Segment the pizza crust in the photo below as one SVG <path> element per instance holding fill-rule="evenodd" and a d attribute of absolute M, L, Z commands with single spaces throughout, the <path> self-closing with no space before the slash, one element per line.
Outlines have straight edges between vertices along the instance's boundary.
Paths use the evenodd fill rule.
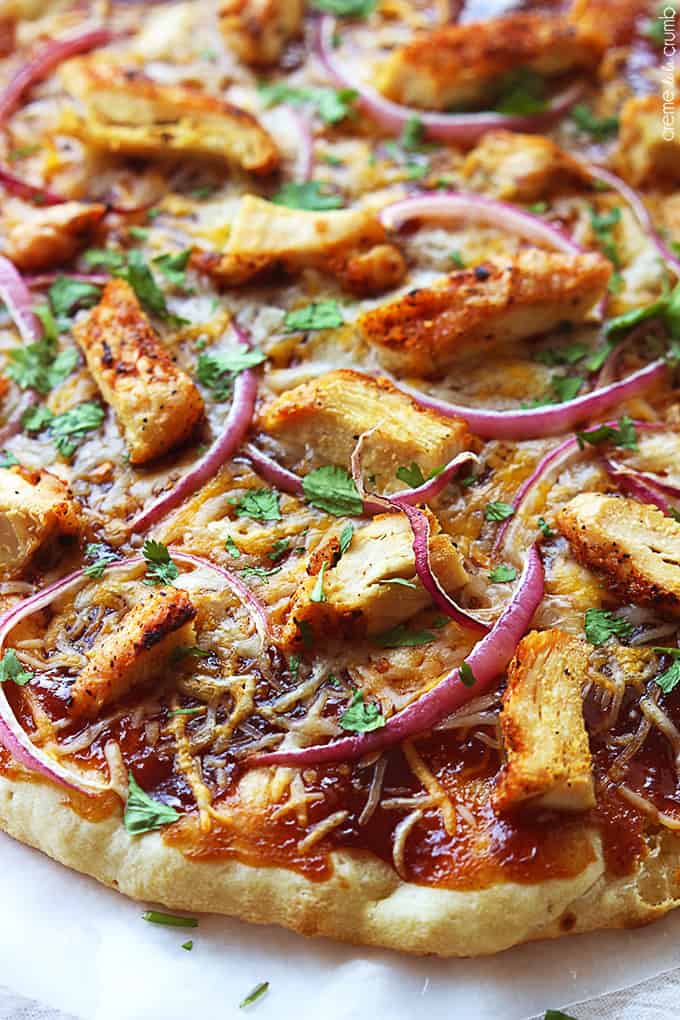
<path fill-rule="evenodd" d="M 600 928 L 629 926 L 650 921 L 680 904 L 680 838 L 663 832 L 651 838 L 649 853 L 633 876 L 615 880 L 606 876 L 598 835 L 592 831 L 593 860 L 577 877 L 524 884 L 509 882 L 474 891 L 455 891 L 406 883 L 384 862 L 365 853 L 335 852 L 331 879 L 315 882 L 296 872 L 278 867 L 252 867 L 233 860 L 191 860 L 163 841 L 158 832 L 131 838 L 117 812 L 100 822 L 85 820 L 71 809 L 60 790 L 45 783 L 0 777 L 0 826 L 10 835 L 43 851 L 57 861 L 135 899 L 160 903 L 171 909 L 226 914 L 257 923 L 276 923 L 309 936 L 322 935 L 358 944 L 370 944 L 418 954 L 469 956 L 492 954 L 523 942 Z"/>

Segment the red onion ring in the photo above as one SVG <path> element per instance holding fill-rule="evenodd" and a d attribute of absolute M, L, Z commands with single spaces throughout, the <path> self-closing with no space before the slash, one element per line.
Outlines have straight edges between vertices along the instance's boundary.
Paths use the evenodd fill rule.
<path fill-rule="evenodd" d="M 104 286 L 109 282 L 110 278 L 109 274 L 95 273 L 85 273 L 65 271 L 56 271 L 39 274 L 25 275 L 23 278 L 25 284 L 32 288 L 38 289 L 44 287 L 49 286 L 59 278 L 66 277 L 70 280 Z"/>
<path fill-rule="evenodd" d="M 654 227 L 650 214 L 642 200 L 635 190 L 619 177 L 610 171 L 599 166 L 586 164 L 584 168 L 594 177 L 608 184 L 610 188 L 618 193 L 630 206 L 642 229 L 664 260 L 680 279 L 680 260 L 665 243 Z"/>
<path fill-rule="evenodd" d="M 0 182 L 7 191 L 25 200 L 36 202 L 44 206 L 50 206 L 67 202 L 66 198 L 47 189 L 27 182 L 12 173 L 0 165 Z"/>
<path fill-rule="evenodd" d="M 136 516 L 128 526 L 131 533 L 143 531 L 160 520 L 177 507 L 212 478 L 240 447 L 250 427 L 254 412 L 258 388 L 258 377 L 252 369 L 247 369 L 236 376 L 231 406 L 226 419 L 223 431 L 206 453 L 187 473 L 179 482 Z M 234 331 L 240 339 L 247 337 L 243 330 L 234 326 Z M 249 347 L 251 342 L 246 338 Z"/>
<path fill-rule="evenodd" d="M 315 42 L 316 53 L 328 76 L 341 87 L 355 89 L 359 94 L 358 103 L 382 126 L 397 135 L 414 116 L 422 123 L 426 138 L 471 145 L 490 130 L 506 130 L 530 132 L 542 131 L 566 113 L 582 95 L 584 86 L 580 83 L 571 86 L 552 100 L 546 110 L 532 115 L 508 115 L 492 112 L 453 114 L 427 112 L 392 102 L 355 77 L 336 57 L 332 42 L 336 29 L 336 20 L 331 16 L 324 16 L 319 21 Z"/>
<path fill-rule="evenodd" d="M 398 387 L 422 406 L 432 409 L 446 417 L 464 418 L 472 431 L 484 438 L 508 439 L 512 440 L 547 437 L 564 433 L 580 422 L 604 413 L 628 399 L 636 396 L 663 376 L 667 366 L 662 358 L 631 374 L 625 379 L 562 403 L 537 408 L 505 412 L 470 408 L 431 397 L 405 384 L 397 383 Z"/>
<path fill-rule="evenodd" d="M 544 570 L 538 550 L 535 544 L 529 551 L 523 573 L 511 601 L 489 633 L 479 641 L 466 660 L 475 677 L 475 684 L 469 688 L 462 683 L 459 666 L 453 669 L 416 701 L 390 718 L 382 729 L 343 738 L 325 745 L 257 754 L 245 759 L 245 764 L 250 767 L 277 765 L 297 767 L 355 761 L 370 753 L 380 752 L 430 729 L 451 713 L 472 699 L 486 693 L 509 662 L 521 637 L 525 634 L 544 595 Z"/>
<path fill-rule="evenodd" d="M 663 493 L 650 484 L 643 474 L 632 470 L 608 458 L 603 458 L 602 462 L 608 473 L 623 493 L 641 502 L 653 505 L 667 514 L 674 508 Z"/>
<path fill-rule="evenodd" d="M 20 431 L 22 426 L 22 418 L 26 411 L 37 402 L 37 395 L 33 392 L 27 392 L 23 397 L 14 413 L 4 426 L 0 427 L 0 446 L 3 446 L 6 442 Z"/>
<path fill-rule="evenodd" d="M 243 451 L 255 471 L 262 479 L 281 491 L 295 496 L 304 497 L 302 478 L 279 464 L 252 444 L 248 443 L 244 447 Z"/>
<path fill-rule="evenodd" d="M 9 313 L 19 332 L 23 341 L 28 344 L 40 341 L 43 335 L 42 325 L 33 311 L 33 297 L 13 263 L 0 254 L 0 297 L 7 306 Z"/>
<path fill-rule="evenodd" d="M 4 684 L 0 684 L 0 744 L 23 766 L 62 786 L 87 794 L 104 792 L 110 786 L 79 777 L 74 777 L 73 773 L 56 762 L 35 746 L 16 718 L 4 692 Z M 85 576 L 85 569 L 80 569 L 53 583 L 41 591 L 21 601 L 0 616 L 0 654 L 8 636 L 17 624 L 22 620 L 46 607 L 57 597 L 64 594 L 81 582 Z M 264 607 L 243 582 L 224 568 L 210 561 L 171 547 L 169 551 L 173 560 L 196 567 L 207 567 L 221 576 L 244 603 L 251 613 L 258 631 L 263 641 L 268 637 L 270 630 L 268 618 Z M 117 561 L 105 566 L 105 571 L 141 565 L 145 562 L 143 557 L 136 556 L 126 560 Z"/>
<path fill-rule="evenodd" d="M 113 37 L 111 32 L 104 28 L 93 28 L 66 39 L 51 41 L 28 61 L 12 78 L 7 86 L 0 94 L 0 127 L 18 106 L 24 94 L 33 86 L 49 75 L 52 70 L 65 60 L 77 54 L 83 53 L 107 44 Z"/>
<path fill-rule="evenodd" d="M 458 192 L 423 193 L 398 201 L 383 208 L 378 217 L 387 230 L 398 230 L 408 221 L 415 218 L 428 220 L 446 218 L 467 222 L 481 223 L 498 228 L 503 228 L 526 239 L 569 254 L 582 254 L 585 250 L 560 230 L 539 217 L 529 213 L 511 204 L 470 193 Z"/>
<path fill-rule="evenodd" d="M 312 179 L 314 169 L 314 143 L 313 130 L 310 118 L 305 113 L 288 106 L 286 108 L 291 119 L 295 126 L 299 143 L 293 170 L 293 178 L 296 182 L 304 183 Z"/>

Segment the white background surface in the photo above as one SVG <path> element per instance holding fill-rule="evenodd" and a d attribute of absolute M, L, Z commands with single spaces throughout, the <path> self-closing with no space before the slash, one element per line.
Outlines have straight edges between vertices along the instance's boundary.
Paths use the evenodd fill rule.
<path fill-rule="evenodd" d="M 680 964 L 680 912 L 642 930 L 589 935 L 524 946 L 491 959 L 446 961 L 400 957 L 393 953 L 350 947 L 324 940 L 307 940 L 280 929 L 248 925 L 218 917 L 202 916 L 196 930 L 158 927 L 141 920 L 144 907 L 58 865 L 0 833 L 0 983 L 21 995 L 90 1020 L 184 1020 L 188 1017 L 241 1020 L 248 1015 L 265 1020 L 353 1020 L 413 1020 L 419 1012 L 433 1020 L 519 1020 L 649 978 Z M 660 1002 L 656 1012 L 624 1011 L 620 1000 L 615 1012 L 572 1011 L 580 1017 L 671 1017 L 680 1014 L 678 983 L 672 983 L 672 1004 Z M 247 1012 L 237 1006 L 255 984 L 268 979 L 271 991 Z M 36 1011 L 14 1015 L 31 1020 L 45 1016 Z M 180 948 L 189 937 L 195 941 L 192 953 Z M 663 985 L 654 982 L 655 995 Z"/>

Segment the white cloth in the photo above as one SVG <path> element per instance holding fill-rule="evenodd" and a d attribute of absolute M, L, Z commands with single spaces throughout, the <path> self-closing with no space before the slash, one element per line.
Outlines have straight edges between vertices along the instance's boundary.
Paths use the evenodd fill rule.
<path fill-rule="evenodd" d="M 680 1015 L 680 968 L 625 990 L 591 1000 L 575 1006 L 563 1007 L 564 1011 L 575 1020 L 669 1020 Z M 7 989 L 0 988 L 0 1020 L 78 1020 L 76 1018 L 27 999 L 15 995 Z M 127 1017 L 120 1013 L 120 1020 L 134 1020 L 132 1016 Z M 359 1005 L 356 1014 L 358 1020 L 363 1016 Z M 549 1008 L 560 1008 L 558 1003 L 550 1003 Z M 475 1020 L 471 1017 L 464 1018 L 458 1020 Z M 542 1020 L 542 1014 L 535 1020 Z M 204 1020 L 199 1016 L 196 1020 Z"/>

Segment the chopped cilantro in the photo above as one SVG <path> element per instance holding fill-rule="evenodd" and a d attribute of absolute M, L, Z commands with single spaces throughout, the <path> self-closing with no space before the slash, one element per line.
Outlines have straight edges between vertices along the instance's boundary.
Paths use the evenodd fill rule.
<path fill-rule="evenodd" d="M 333 464 L 313 470 L 303 478 L 303 488 L 305 496 L 312 506 L 335 516 L 356 516 L 361 514 L 363 509 L 363 502 L 353 480 L 346 470 Z"/>
<path fill-rule="evenodd" d="M 397 479 L 403 482 L 411 488 L 417 488 L 425 483 L 425 478 L 420 467 L 416 462 L 412 462 L 410 466 L 402 466 L 397 469 L 396 474 Z"/>
<path fill-rule="evenodd" d="M 91 249 L 85 253 L 84 258 L 89 265 L 105 267 L 114 275 L 126 280 L 145 309 L 152 314 L 173 324 L 182 324 L 184 320 L 179 319 L 171 314 L 167 306 L 165 298 L 145 260 L 141 251 L 134 249 L 127 253 L 127 258 L 123 253 L 108 249 Z"/>
<path fill-rule="evenodd" d="M 294 617 L 294 622 L 296 623 L 301 639 L 305 648 L 309 648 L 312 646 L 314 637 L 313 630 L 309 622 L 305 620 L 299 620 Z"/>
<path fill-rule="evenodd" d="M 322 211 L 339 209 L 343 207 L 343 199 L 338 195 L 322 191 L 322 185 L 316 181 L 309 181 L 304 183 L 286 182 L 272 198 L 272 202 L 283 206 L 305 210 Z"/>
<path fill-rule="evenodd" d="M 171 584 L 179 575 L 179 569 L 170 556 L 167 546 L 160 542 L 148 538 L 143 545 L 143 555 L 147 565 L 144 583 L 148 585 Z"/>
<path fill-rule="evenodd" d="M 78 309 L 91 307 L 99 302 L 101 295 L 101 287 L 86 281 L 76 279 L 65 276 L 59 276 L 49 288 L 48 293 L 51 306 L 57 318 L 69 317 Z"/>
<path fill-rule="evenodd" d="M 566 364 L 572 365 L 576 363 L 588 354 L 588 348 L 584 345 L 579 343 L 575 343 L 559 348 L 550 348 L 537 351 L 534 355 L 535 360 L 550 366 Z"/>
<path fill-rule="evenodd" d="M 297 677 L 299 672 L 300 660 L 300 656 L 293 654 L 290 658 L 288 665 L 289 672 L 292 676 Z"/>
<path fill-rule="evenodd" d="M 266 981 L 257 984 L 247 996 L 243 999 L 239 1005 L 239 1008 L 244 1008 L 254 1003 L 268 991 L 270 982 Z"/>
<path fill-rule="evenodd" d="M 49 431 L 54 439 L 56 448 L 60 454 L 66 458 L 70 458 L 76 450 L 79 441 L 86 433 L 100 428 L 105 416 L 104 410 L 98 403 L 90 402 L 83 402 L 64 413 L 53 418 L 49 424 Z"/>
<path fill-rule="evenodd" d="M 148 239 L 150 232 L 149 228 L 142 227 L 135 225 L 129 228 L 129 232 L 130 236 L 137 240 L 144 241 Z"/>
<path fill-rule="evenodd" d="M 472 669 L 468 663 L 464 661 L 459 668 L 459 676 L 461 681 L 466 687 L 470 687 L 474 686 L 477 680 Z"/>
<path fill-rule="evenodd" d="M 193 940 L 189 940 L 182 944 L 181 943 L 181 948 L 186 951 L 191 951 L 193 948 L 194 943 Z"/>
<path fill-rule="evenodd" d="M 213 391 L 214 398 L 219 401 L 225 399 L 231 394 L 235 375 L 247 369 L 258 365 L 266 360 L 266 355 L 258 349 L 250 349 L 245 346 L 240 346 L 230 350 L 208 354 L 202 353 L 198 356 L 196 373 L 199 381 L 207 388 Z"/>
<path fill-rule="evenodd" d="M 522 115 L 540 112 L 546 108 L 547 102 L 545 95 L 546 87 L 544 78 L 529 68 L 519 67 L 503 77 L 500 83 L 501 98 L 496 105 L 496 110 L 501 113 L 511 115 L 517 114 Z"/>
<path fill-rule="evenodd" d="M 281 519 L 279 504 L 279 494 L 273 489 L 259 489 L 247 492 L 236 505 L 235 512 L 237 517 L 246 517 L 262 521 L 277 520 Z"/>
<path fill-rule="evenodd" d="M 325 124 L 336 124 L 346 118 L 352 111 L 354 102 L 358 95 L 356 91 L 348 88 L 336 89 L 324 87 L 294 87 L 284 82 L 262 83 L 258 86 L 258 92 L 265 105 L 269 107 L 283 103 L 298 105 L 308 104 L 315 107 Z"/>
<path fill-rule="evenodd" d="M 186 271 L 192 252 L 191 247 L 180 252 L 162 254 L 153 258 L 152 263 L 172 285 L 180 289 L 186 288 Z"/>
<path fill-rule="evenodd" d="M 145 912 L 142 916 L 145 921 L 152 923 L 174 927 L 181 927 L 194 928 L 198 926 L 198 919 L 196 918 L 150 910 Z"/>
<path fill-rule="evenodd" d="M 591 608 L 587 610 L 585 614 L 584 627 L 587 640 L 592 644 L 598 646 L 603 644 L 612 636 L 627 638 L 633 633 L 633 626 L 625 620 L 617 616 L 611 611 Z"/>
<path fill-rule="evenodd" d="M 89 249 L 84 253 L 83 258 L 86 264 L 91 267 L 100 267 L 112 271 L 124 269 L 125 263 L 125 255 L 121 252 L 111 249 Z"/>
<path fill-rule="evenodd" d="M 282 538 L 276 540 L 271 550 L 267 553 L 267 557 L 273 562 L 276 562 L 284 556 L 289 551 L 290 545 L 290 538 Z"/>
<path fill-rule="evenodd" d="M 422 143 L 424 135 L 424 125 L 421 119 L 416 115 L 412 115 L 407 120 L 403 128 L 399 139 L 399 143 L 403 149 L 413 152 L 418 151 Z"/>
<path fill-rule="evenodd" d="M 12 163 L 24 158 L 27 158 L 39 152 L 41 147 L 39 144 L 27 144 L 29 145 L 19 146 L 10 150 L 7 155 L 8 162 Z"/>
<path fill-rule="evenodd" d="M 98 578 L 102 576 L 106 567 L 119 559 L 118 554 L 111 549 L 106 544 L 100 543 L 88 543 L 85 548 L 85 555 L 91 564 L 84 569 L 84 574 L 89 577 Z"/>
<path fill-rule="evenodd" d="M 241 557 L 241 552 L 231 536 L 228 536 L 225 542 L 225 549 L 233 558 L 237 559 Z"/>
<path fill-rule="evenodd" d="M 430 643 L 435 640 L 435 636 L 430 630 L 414 631 L 409 631 L 405 624 L 399 624 L 392 628 L 377 635 L 375 639 L 376 643 L 381 647 L 389 648 L 410 647 L 416 647 Z"/>
<path fill-rule="evenodd" d="M 0 468 L 4 468 L 6 469 L 19 464 L 19 462 L 15 455 L 10 451 L 5 449 L 0 452 Z"/>
<path fill-rule="evenodd" d="M 324 561 L 321 566 L 315 583 L 309 597 L 311 602 L 318 603 L 322 603 L 326 601 L 326 597 L 323 586 L 327 563 Z"/>
<path fill-rule="evenodd" d="M 339 541 L 340 555 L 342 556 L 348 549 L 352 541 L 354 533 L 354 525 L 349 521 L 342 529 L 340 534 Z"/>
<path fill-rule="evenodd" d="M 500 564 L 494 568 L 488 576 L 490 581 L 494 583 L 510 582 L 515 580 L 517 576 L 517 571 L 515 566 Z"/>
<path fill-rule="evenodd" d="M 133 775 L 128 772 L 129 792 L 124 814 L 124 822 L 126 830 L 133 835 L 139 835 L 156 829 L 179 820 L 181 815 L 170 806 L 152 799 L 136 782 Z M 168 921 L 164 922 L 144 914 L 145 920 L 152 920 L 156 923 L 173 923 Z M 186 926 L 196 926 L 197 922 L 194 923 Z M 189 921 L 193 919 L 183 919 Z M 150 914 L 155 912 L 146 912 Z"/>
<path fill-rule="evenodd" d="M 340 716 L 339 723 L 343 729 L 353 732 L 369 732 L 382 728 L 385 724 L 385 719 L 380 710 L 379 706 L 374 703 L 365 703 L 363 691 L 356 690 L 353 694 L 350 704 L 344 713 Z"/>
<path fill-rule="evenodd" d="M 621 212 L 619 208 L 615 207 L 600 214 L 595 208 L 591 206 L 590 213 L 591 226 L 603 252 L 618 270 L 622 264 L 613 235 L 613 229 L 620 222 Z"/>
<path fill-rule="evenodd" d="M 511 505 L 502 501 L 492 501 L 485 506 L 484 516 L 487 521 L 494 522 L 502 521 L 514 515 L 515 511 Z"/>
<path fill-rule="evenodd" d="M 612 343 L 606 343 L 603 347 L 595 351 L 585 360 L 584 365 L 585 369 L 591 373 L 599 371 L 615 347 Z"/>
<path fill-rule="evenodd" d="M 239 572 L 242 576 L 247 578 L 249 577 L 256 578 L 260 580 L 265 580 L 282 570 L 280 566 L 276 566 L 268 568 L 260 566 L 250 566 L 242 568 Z"/>
<path fill-rule="evenodd" d="M 665 694 L 670 693 L 680 682 L 680 660 L 675 659 L 667 669 L 655 678 L 655 682 Z"/>
<path fill-rule="evenodd" d="M 372 13 L 376 6 L 377 0 L 311 0 L 311 7 L 316 10 L 340 16 L 357 17 L 365 17 Z"/>
<path fill-rule="evenodd" d="M 28 684 L 35 674 L 30 671 L 25 670 L 13 649 L 9 649 L 0 661 L 0 683 L 11 681 L 20 686 Z"/>
<path fill-rule="evenodd" d="M 542 516 L 539 516 L 537 523 L 538 526 L 543 535 L 546 539 L 550 539 L 555 537 L 556 533 L 548 524 Z"/>
<path fill-rule="evenodd" d="M 465 264 L 460 252 L 456 250 L 449 252 L 448 258 L 457 269 L 461 269 L 461 270 L 465 268 Z"/>
<path fill-rule="evenodd" d="M 168 711 L 168 719 L 183 716 L 193 716 L 205 712 L 205 706 L 199 706 L 191 708 L 180 708 Z"/>
<path fill-rule="evenodd" d="M 313 303 L 304 307 L 290 311 L 286 315 L 284 321 L 284 328 L 286 332 L 291 332 L 326 329 L 340 327 L 344 321 L 342 312 L 336 300 L 332 299 Z"/>
<path fill-rule="evenodd" d="M 546 201 L 538 201 L 528 206 L 529 211 L 534 214 L 543 214 L 548 210 L 549 206 Z"/>
<path fill-rule="evenodd" d="M 13 348 L 8 352 L 9 363 L 6 370 L 8 376 L 23 389 L 32 389 L 44 396 L 68 377 L 78 364 L 79 356 L 75 346 L 59 352 L 53 340 L 43 340 L 17 348 Z"/>
<path fill-rule="evenodd" d="M 551 380 L 551 386 L 559 402 L 566 402 L 575 398 L 584 382 L 583 378 L 576 376 L 553 376 Z"/>
<path fill-rule="evenodd" d="M 22 427 L 25 431 L 32 432 L 38 432 L 47 427 L 53 419 L 53 414 L 46 405 L 36 405 L 27 409 L 23 414 L 21 420 Z"/>
<path fill-rule="evenodd" d="M 405 578 L 399 577 L 395 577 L 391 578 L 384 578 L 378 583 L 383 584 L 391 584 L 406 587 L 412 589 L 417 589 L 418 585 L 414 582 Z"/>
<path fill-rule="evenodd" d="M 591 108 L 585 104 L 578 104 L 572 108 L 570 115 L 572 119 L 582 131 L 589 134 L 597 140 L 604 140 L 617 133 L 619 126 L 619 119 L 615 116 L 596 117 L 593 113 Z"/>
<path fill-rule="evenodd" d="M 593 445 L 600 445 L 606 443 L 626 449 L 637 450 L 637 432 L 633 420 L 628 416 L 622 416 L 618 421 L 618 428 L 606 425 L 599 426 L 587 431 L 578 431 L 576 434 L 580 448 L 584 449 L 586 443 Z"/>

